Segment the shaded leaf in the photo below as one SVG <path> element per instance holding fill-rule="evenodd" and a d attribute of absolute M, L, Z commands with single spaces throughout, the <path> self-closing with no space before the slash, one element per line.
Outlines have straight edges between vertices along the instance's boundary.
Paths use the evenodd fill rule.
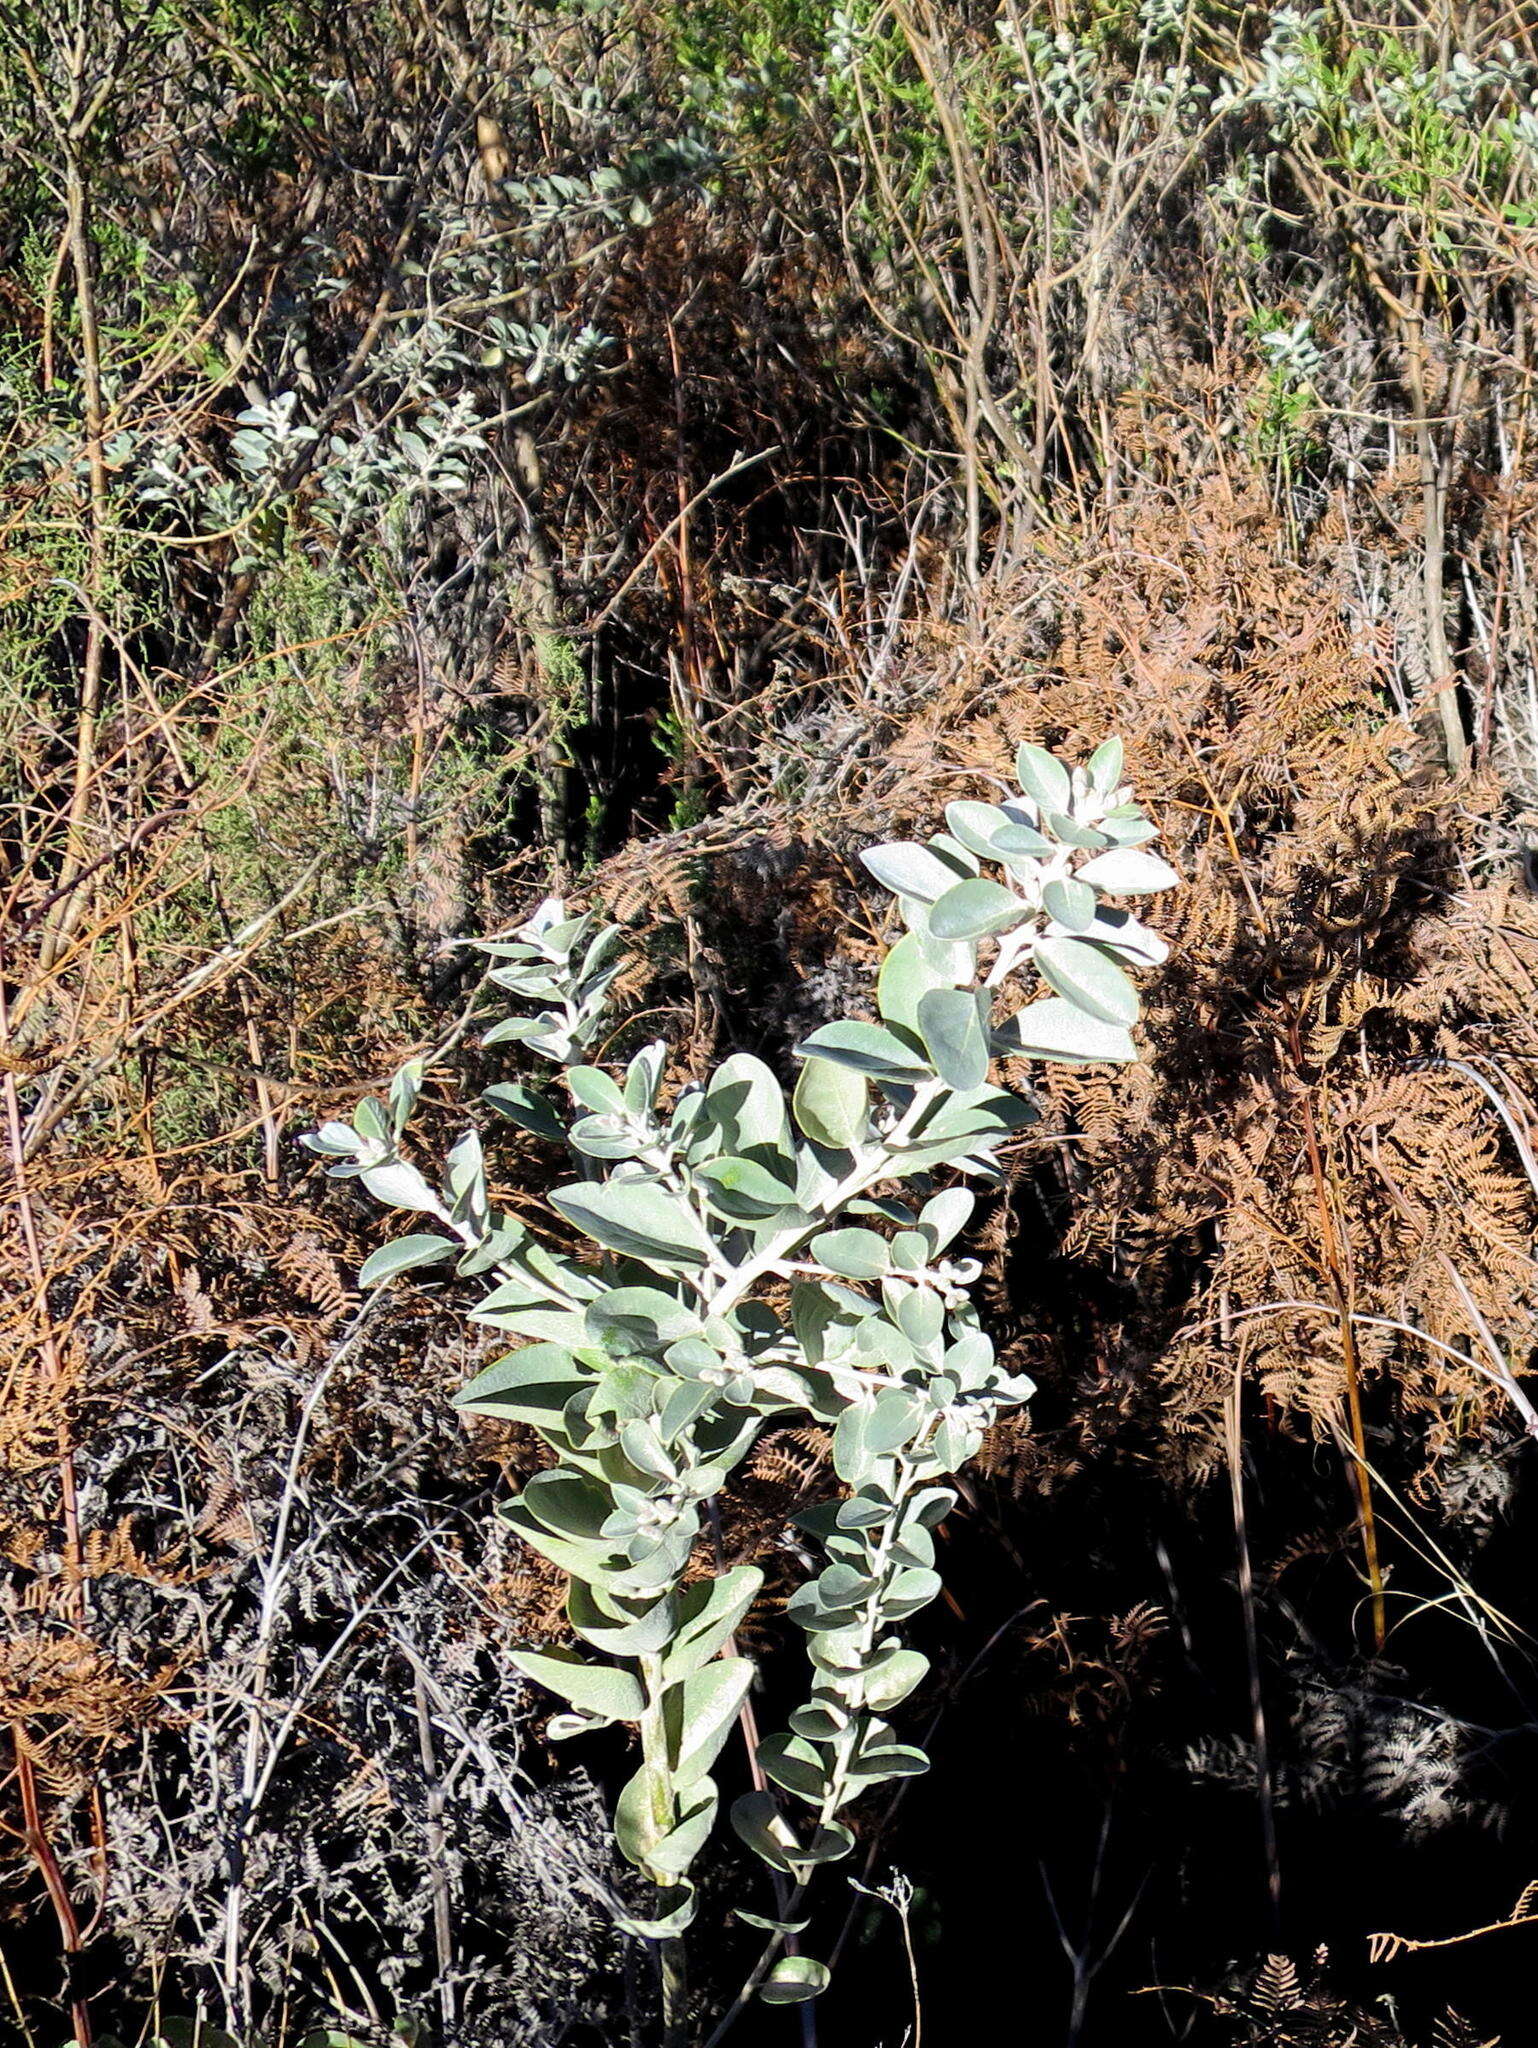
<path fill-rule="evenodd" d="M 918 1002 L 918 1028 L 938 1074 L 952 1089 L 970 1089 L 987 1079 L 990 1055 L 985 1023 L 990 1000 L 986 992 L 945 988 L 929 990 Z"/>
<path fill-rule="evenodd" d="M 540 1091 L 521 1083 L 497 1083 L 482 1091 L 481 1098 L 493 1111 L 533 1134 L 553 1142 L 564 1142 L 566 1127 L 558 1111 Z"/>

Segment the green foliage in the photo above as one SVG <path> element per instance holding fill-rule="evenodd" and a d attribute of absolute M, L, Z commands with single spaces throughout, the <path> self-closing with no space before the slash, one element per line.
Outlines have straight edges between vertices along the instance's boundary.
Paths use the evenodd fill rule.
<path fill-rule="evenodd" d="M 306 1140 L 340 1178 L 356 1177 L 379 1200 L 436 1222 L 373 1255 L 360 1276 L 370 1286 L 412 1269 L 445 1268 L 489 1286 L 471 1317 L 517 1341 L 458 1396 L 463 1409 L 534 1426 L 558 1456 L 501 1513 L 522 1539 L 570 1576 L 569 1619 L 587 1651 L 524 1652 L 519 1669 L 564 1702 L 553 1736 L 621 1722 L 640 1730 L 641 1762 L 615 1808 L 617 1844 L 658 1890 L 654 1916 L 625 1923 L 638 1933 L 673 1939 L 694 1916 L 692 1865 L 711 1833 L 719 1798 L 711 1772 L 754 1674 L 746 1658 L 723 1653 L 760 1583 L 747 1566 L 688 1581 L 712 1502 L 771 1420 L 809 1419 L 828 1429 L 845 1496 L 799 1517 L 827 1561 L 788 1606 L 809 1641 L 810 1695 L 758 1755 L 773 1790 L 745 1793 L 730 1810 L 737 1836 L 797 1889 L 853 1845 L 844 1810 L 872 1787 L 928 1768 L 887 1718 L 925 1677 L 926 1659 L 903 1642 L 903 1624 L 939 1592 L 934 1532 L 956 1498 L 948 1479 L 975 1455 L 991 1422 L 1033 1390 L 1001 1369 L 969 1294 L 978 1264 L 953 1252 L 974 1198 L 935 1174 L 995 1179 L 997 1148 L 1031 1117 L 1024 1101 L 989 1084 L 994 1055 L 1128 1061 L 1139 1002 L 1126 970 L 1164 957 L 1157 937 L 1106 899 L 1167 889 L 1174 872 L 1143 847 L 1153 830 L 1121 782 L 1122 750 L 1114 741 L 1074 770 L 1036 746 L 1018 750 L 1019 793 L 1003 803 L 953 803 L 943 833 L 868 850 L 864 864 L 896 898 L 907 932 L 887 953 L 876 989 L 880 1021 L 836 1021 L 803 1040 L 792 1098 L 764 1062 L 741 1052 L 665 1099 L 666 1048 L 651 1043 L 614 1070 L 586 1061 L 607 1026 L 606 997 L 620 965 L 622 934 L 549 900 L 510 939 L 485 942 L 493 981 L 521 1006 L 486 1032 L 485 1044 L 516 1042 L 558 1067 L 573 1108 L 522 1082 L 488 1089 L 488 1108 L 572 1153 L 581 1176 L 547 1198 L 590 1250 L 582 1261 L 546 1244 L 491 1202 L 480 1136 L 462 1137 L 435 1187 L 401 1150 L 422 1069 L 402 1069 L 387 1103 L 373 1098 Z M 763 1991 L 773 2003 L 815 1996 L 826 1970 L 786 1957 Z M 1055 992 L 1011 1016 L 995 1013 L 1028 967 Z"/>

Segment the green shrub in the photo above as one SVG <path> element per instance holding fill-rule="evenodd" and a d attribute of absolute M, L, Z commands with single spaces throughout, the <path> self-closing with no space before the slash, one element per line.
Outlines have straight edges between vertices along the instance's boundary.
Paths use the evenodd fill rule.
<path fill-rule="evenodd" d="M 617 1845 L 656 1888 L 655 1911 L 627 1927 L 664 1943 L 664 1980 L 675 2025 L 683 2003 L 676 1941 L 697 1911 L 689 1870 L 710 1834 L 720 1801 L 711 1772 L 755 1675 L 749 1659 L 725 1653 L 762 1580 L 750 1566 L 690 1577 L 708 1509 L 772 1418 L 809 1419 L 827 1428 L 846 1497 L 800 1517 L 828 1560 L 788 1606 L 810 1641 L 811 1696 L 757 1752 L 767 1779 L 808 1811 L 795 1826 L 773 1792 L 750 1791 L 731 1807 L 733 1828 L 781 1879 L 769 1950 L 756 1975 L 774 2003 L 816 1995 L 828 1973 L 803 1955 L 773 1959 L 812 1871 L 853 1847 L 842 1813 L 868 1788 L 928 1767 L 886 1718 L 925 1677 L 926 1659 L 903 1642 L 902 1624 L 939 1592 L 933 1531 L 956 1499 L 946 1480 L 977 1453 L 990 1422 L 1033 1390 L 1001 1369 L 968 1292 L 980 1268 L 952 1250 L 974 1207 L 966 1189 L 933 1184 L 939 1171 L 993 1178 L 997 1146 L 1032 1117 L 1025 1100 L 990 1084 L 993 1058 L 1128 1061 L 1139 1002 L 1124 965 L 1157 965 L 1165 948 L 1135 917 L 1104 900 L 1166 889 L 1175 875 L 1146 845 L 1154 830 L 1121 785 L 1122 748 L 1113 740 L 1073 772 L 1038 747 L 1018 750 L 1020 793 L 1004 803 L 955 802 L 932 840 L 871 848 L 864 864 L 897 898 L 908 931 L 885 954 L 876 991 L 881 1020 L 825 1024 L 796 1048 L 801 1070 L 789 1103 L 769 1066 L 738 1052 L 664 1108 L 665 1046 L 644 1046 L 618 1076 L 586 1059 L 611 1026 L 606 998 L 621 964 L 623 933 L 549 899 L 511 939 L 486 942 L 494 982 L 534 1010 L 495 1023 L 484 1043 L 518 1043 L 559 1067 L 575 1111 L 525 1082 L 488 1088 L 487 1107 L 576 1156 L 580 1174 L 548 1198 L 598 1260 L 580 1263 L 491 1206 L 480 1137 L 461 1138 L 436 1189 L 401 1150 L 422 1075 L 419 1061 L 397 1075 L 388 1104 L 371 1099 L 306 1140 L 343 1177 L 439 1226 L 390 1243 L 364 1264 L 365 1285 L 435 1265 L 490 1285 L 470 1316 L 519 1340 L 458 1397 L 464 1409 L 534 1426 L 558 1455 L 502 1512 L 524 1540 L 570 1576 L 569 1619 L 596 1660 L 566 1649 L 521 1654 L 520 1669 L 566 1702 L 550 1733 L 566 1737 L 615 1722 L 639 1728 L 642 1761 L 615 1808 Z M 1028 966 L 1052 991 L 1009 1015 L 995 1014 Z"/>

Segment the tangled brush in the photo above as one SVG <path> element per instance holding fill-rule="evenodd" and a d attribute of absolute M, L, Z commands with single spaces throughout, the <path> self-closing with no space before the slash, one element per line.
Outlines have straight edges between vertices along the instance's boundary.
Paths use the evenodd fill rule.
<path fill-rule="evenodd" d="M 1237 1374 L 1277 1429 L 1354 1433 L 1351 1410 L 1396 1417 L 1420 1443 L 1422 1485 L 1480 1431 L 1525 1364 L 1538 1290 L 1525 1080 L 1538 1056 L 1538 913 L 1506 852 L 1495 784 L 1445 781 L 1416 729 L 1388 716 L 1382 659 L 1340 598 L 1340 527 L 1326 519 L 1305 559 L 1289 560 L 1265 500 L 1213 482 L 1176 508 L 1149 496 L 1124 508 L 1096 544 L 1064 549 L 942 661 L 925 714 L 910 722 L 875 783 L 895 821 L 921 809 L 940 779 L 954 794 L 987 794 L 1018 739 L 1074 749 L 1111 724 L 1127 733 L 1129 771 L 1147 783 L 1184 882 L 1170 932 L 1172 963 L 1149 1002 L 1149 1066 L 1056 1070 L 1041 1084 L 1051 1143 L 1021 1148 L 1016 1197 L 1054 1219 L 1054 1257 L 1073 1270 L 1081 1312 L 1054 1329 L 1032 1294 L 1031 1252 L 1012 1262 L 1009 1236 L 995 1257 L 1033 1373 L 1070 1393 L 1085 1443 L 1130 1415 L 1159 1432 L 1165 1468 L 1198 1479 L 1220 1457 L 1222 1408 Z"/>

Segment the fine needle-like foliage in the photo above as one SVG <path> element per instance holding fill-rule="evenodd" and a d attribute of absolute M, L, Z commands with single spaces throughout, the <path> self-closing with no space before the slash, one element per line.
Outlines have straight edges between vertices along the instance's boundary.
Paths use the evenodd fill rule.
<path fill-rule="evenodd" d="M 681 1936 L 697 1910 L 690 1872 L 718 1816 L 714 1766 L 755 1675 L 730 1643 L 762 1580 L 755 1567 L 694 1575 L 706 1511 L 772 1418 L 825 1426 L 846 1496 L 800 1517 L 827 1561 L 789 1603 L 814 1667 L 810 1696 L 757 1752 L 771 1791 L 748 1791 L 731 1806 L 732 1827 L 781 1879 L 769 1951 L 755 1976 L 772 2003 L 815 1996 L 828 1972 L 810 1957 L 776 1954 L 791 1905 L 815 1869 L 852 1849 L 844 1811 L 870 1787 L 928 1767 L 887 1718 L 925 1677 L 926 1659 L 903 1641 L 903 1623 L 940 1592 L 933 1531 L 955 1500 L 946 1480 L 975 1455 L 991 1422 L 1034 1390 L 1000 1367 L 969 1292 L 979 1265 L 952 1252 L 974 1198 L 936 1175 L 996 1176 L 996 1148 L 1033 1116 L 1027 1101 L 990 1083 L 993 1058 L 1129 1062 L 1139 1001 L 1127 968 L 1159 964 L 1162 941 L 1111 899 L 1159 892 L 1177 878 L 1147 846 L 1155 831 L 1122 783 L 1122 745 L 1113 739 L 1073 770 L 1037 746 L 1018 750 L 1019 792 L 1001 803 L 953 802 L 944 833 L 867 850 L 864 865 L 895 896 L 907 931 L 884 955 L 876 990 L 880 1021 L 833 1021 L 801 1042 L 792 1099 L 764 1061 L 741 1052 L 669 1097 L 665 1046 L 646 1045 L 618 1076 L 588 1061 L 622 957 L 623 933 L 548 899 L 510 939 L 487 942 L 493 982 L 533 1009 L 494 1024 L 484 1042 L 517 1042 L 557 1066 L 572 1107 L 523 1082 L 490 1087 L 487 1107 L 575 1155 L 579 1176 L 548 1196 L 594 1257 L 552 1248 L 490 1202 L 480 1137 L 461 1138 L 436 1189 L 401 1150 L 423 1072 L 418 1061 L 396 1076 L 388 1105 L 371 1098 L 306 1141 L 382 1202 L 431 1217 L 438 1227 L 388 1244 L 364 1265 L 365 1285 L 438 1264 L 489 1287 L 470 1315 L 518 1342 L 463 1390 L 461 1408 L 533 1426 L 558 1455 L 501 1512 L 527 1543 L 569 1575 L 569 1621 L 593 1656 L 562 1648 L 520 1654 L 519 1669 L 567 1703 L 549 1731 L 563 1737 L 617 1722 L 639 1729 L 641 1760 L 613 1814 L 617 1846 L 657 1890 L 652 1913 L 625 1925 L 662 1943 L 670 2033 L 682 2020 Z M 1018 986 L 1033 971 L 1050 991 L 1021 1006 Z"/>

